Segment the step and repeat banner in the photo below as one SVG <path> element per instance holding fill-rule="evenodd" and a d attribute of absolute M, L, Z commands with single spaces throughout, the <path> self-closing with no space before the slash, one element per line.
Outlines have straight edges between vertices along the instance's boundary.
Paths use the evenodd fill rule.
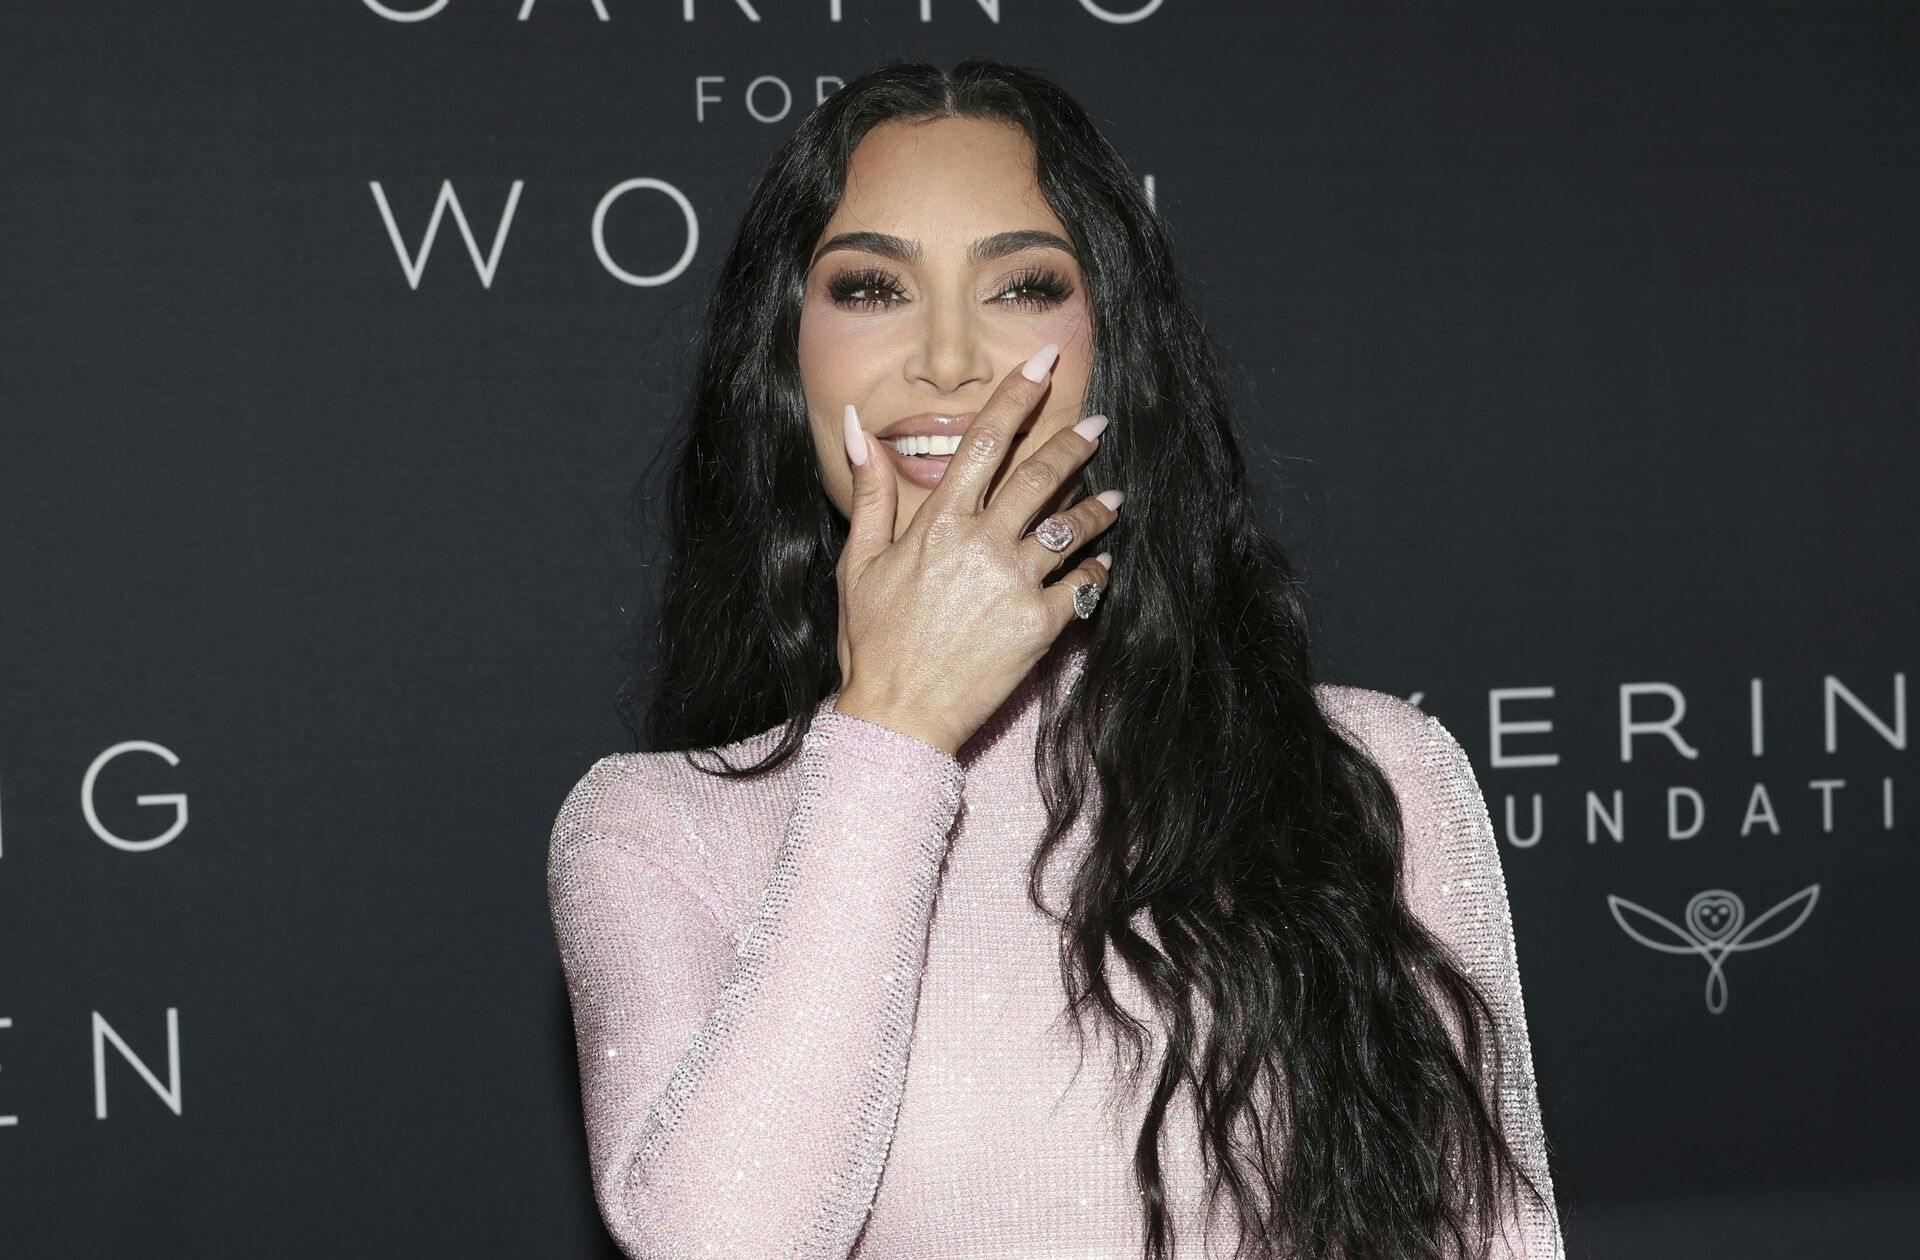
<path fill-rule="evenodd" d="M 993 56 L 1049 72 L 1087 104 L 1148 186 L 1227 357 L 1265 516 L 1308 575 L 1327 678 L 1407 695 L 1446 721 L 1472 755 L 1503 848 L 1544 1111 L 1574 1256 L 1908 1255 L 1905 1209 L 1920 1189 L 1915 825 L 1916 501 L 1916 21 L 1909 5 L 1424 6 L 1126 0 L 345 0 L 300 4 L 12 1 L 0 16 L 0 1078 L 0 1254 L 11 1256 L 610 1256 L 589 1191 L 564 987 L 545 916 L 545 842 L 562 795 L 597 756 L 631 748 L 611 709 L 627 622 L 656 601 L 662 544 L 648 515 L 712 277 L 762 163 L 811 106 L 881 59 Z"/>

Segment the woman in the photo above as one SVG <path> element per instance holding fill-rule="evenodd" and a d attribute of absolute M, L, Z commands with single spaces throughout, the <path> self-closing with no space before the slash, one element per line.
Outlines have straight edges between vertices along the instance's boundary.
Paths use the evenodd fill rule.
<path fill-rule="evenodd" d="M 675 551 L 660 623 L 661 683 L 651 699 L 655 751 L 602 758 L 567 796 L 552 835 L 549 898 L 572 998 L 595 1191 L 605 1223 L 627 1254 L 640 1256 L 1019 1257 L 1249 1255 L 1342 1256 L 1561 1255 L 1503 880 L 1486 810 L 1466 755 L 1437 720 L 1385 693 L 1314 683 L 1302 596 L 1282 551 L 1256 527 L 1218 366 L 1179 286 L 1165 234 L 1125 166 L 1079 107 L 1047 81 L 1000 65 L 885 68 L 850 84 L 813 112 L 770 162 L 719 279 L 670 505 Z M 1087 1014 L 1104 1044 L 1131 1052 L 1087 1059 Z"/>

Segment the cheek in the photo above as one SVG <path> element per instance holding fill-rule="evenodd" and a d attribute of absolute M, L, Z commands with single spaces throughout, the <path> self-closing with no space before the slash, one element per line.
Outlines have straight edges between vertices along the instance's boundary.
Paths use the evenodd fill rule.
<path fill-rule="evenodd" d="M 796 349 L 803 382 L 809 401 L 816 412 L 832 411 L 834 422 L 839 422 L 840 410 L 849 401 L 858 402 L 866 393 L 862 386 L 875 370 L 873 321 L 860 321 L 810 302 L 801 312 Z"/>
<path fill-rule="evenodd" d="M 858 321 L 841 317 L 837 311 L 810 303 L 803 308 L 797 332 L 796 352 L 819 462 L 827 493 L 844 517 L 851 512 L 852 477 L 846 461 L 842 421 L 844 407 L 849 401 L 858 404 L 868 397 L 875 362 L 871 334 L 860 327 Z"/>
<path fill-rule="evenodd" d="M 1044 331 L 1061 345 L 1063 359 L 1076 356 L 1084 360 L 1090 358 L 1092 350 L 1092 324 L 1090 307 L 1083 301 L 1074 301 L 1053 311 L 1036 315 L 1033 320 L 1036 331 Z"/>
<path fill-rule="evenodd" d="M 1091 374 L 1093 350 L 1091 311 L 1085 303 L 1074 303 L 1058 311 L 1033 318 L 1029 339 L 1037 346 L 1051 341 L 1061 345 L 1061 356 L 1054 369 L 1053 384 L 1046 406 L 1046 428 L 1051 431 L 1070 426 L 1084 414 L 1085 392 Z"/>

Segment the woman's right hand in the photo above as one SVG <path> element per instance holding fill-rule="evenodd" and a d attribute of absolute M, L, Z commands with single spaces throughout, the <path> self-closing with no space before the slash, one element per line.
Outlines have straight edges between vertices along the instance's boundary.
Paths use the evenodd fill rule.
<path fill-rule="evenodd" d="M 1050 344 L 1005 377 L 973 419 L 942 477 L 900 538 L 893 539 L 898 494 L 893 460 L 861 428 L 853 406 L 846 408 L 846 442 L 854 480 L 849 535 L 837 566 L 839 597 L 838 655 L 843 687 L 834 709 L 908 734 L 953 754 L 1000 707 L 1074 617 L 1073 588 L 1088 579 L 1105 588 L 1110 560 L 1104 552 L 1049 586 L 1041 583 L 1062 564 L 1064 554 L 1049 550 L 1026 532 L 1095 449 L 1106 419 L 1093 415 L 1056 434 L 1015 468 L 987 505 L 987 489 L 1024 421 L 1045 394 L 1059 347 Z M 1117 520 L 1118 492 L 1106 492 L 1114 507 L 1093 495 L 1059 513 L 1073 526 L 1073 549 Z"/>

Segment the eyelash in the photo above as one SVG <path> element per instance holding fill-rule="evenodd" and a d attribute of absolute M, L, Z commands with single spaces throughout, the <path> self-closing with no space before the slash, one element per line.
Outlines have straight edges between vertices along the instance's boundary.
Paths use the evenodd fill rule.
<path fill-rule="evenodd" d="M 837 305 L 855 310 L 873 310 L 892 305 L 892 300 L 860 295 L 870 290 L 879 290 L 899 296 L 901 283 L 896 275 L 877 269 L 860 269 L 841 273 L 833 278 L 827 286 L 828 297 Z M 1042 267 L 1033 267 L 1012 277 L 995 297 L 995 302 L 1009 293 L 1028 291 L 1032 296 L 1013 298 L 1009 304 L 1038 310 L 1051 308 L 1067 300 L 1075 292 L 1071 282 L 1061 273 Z"/>

